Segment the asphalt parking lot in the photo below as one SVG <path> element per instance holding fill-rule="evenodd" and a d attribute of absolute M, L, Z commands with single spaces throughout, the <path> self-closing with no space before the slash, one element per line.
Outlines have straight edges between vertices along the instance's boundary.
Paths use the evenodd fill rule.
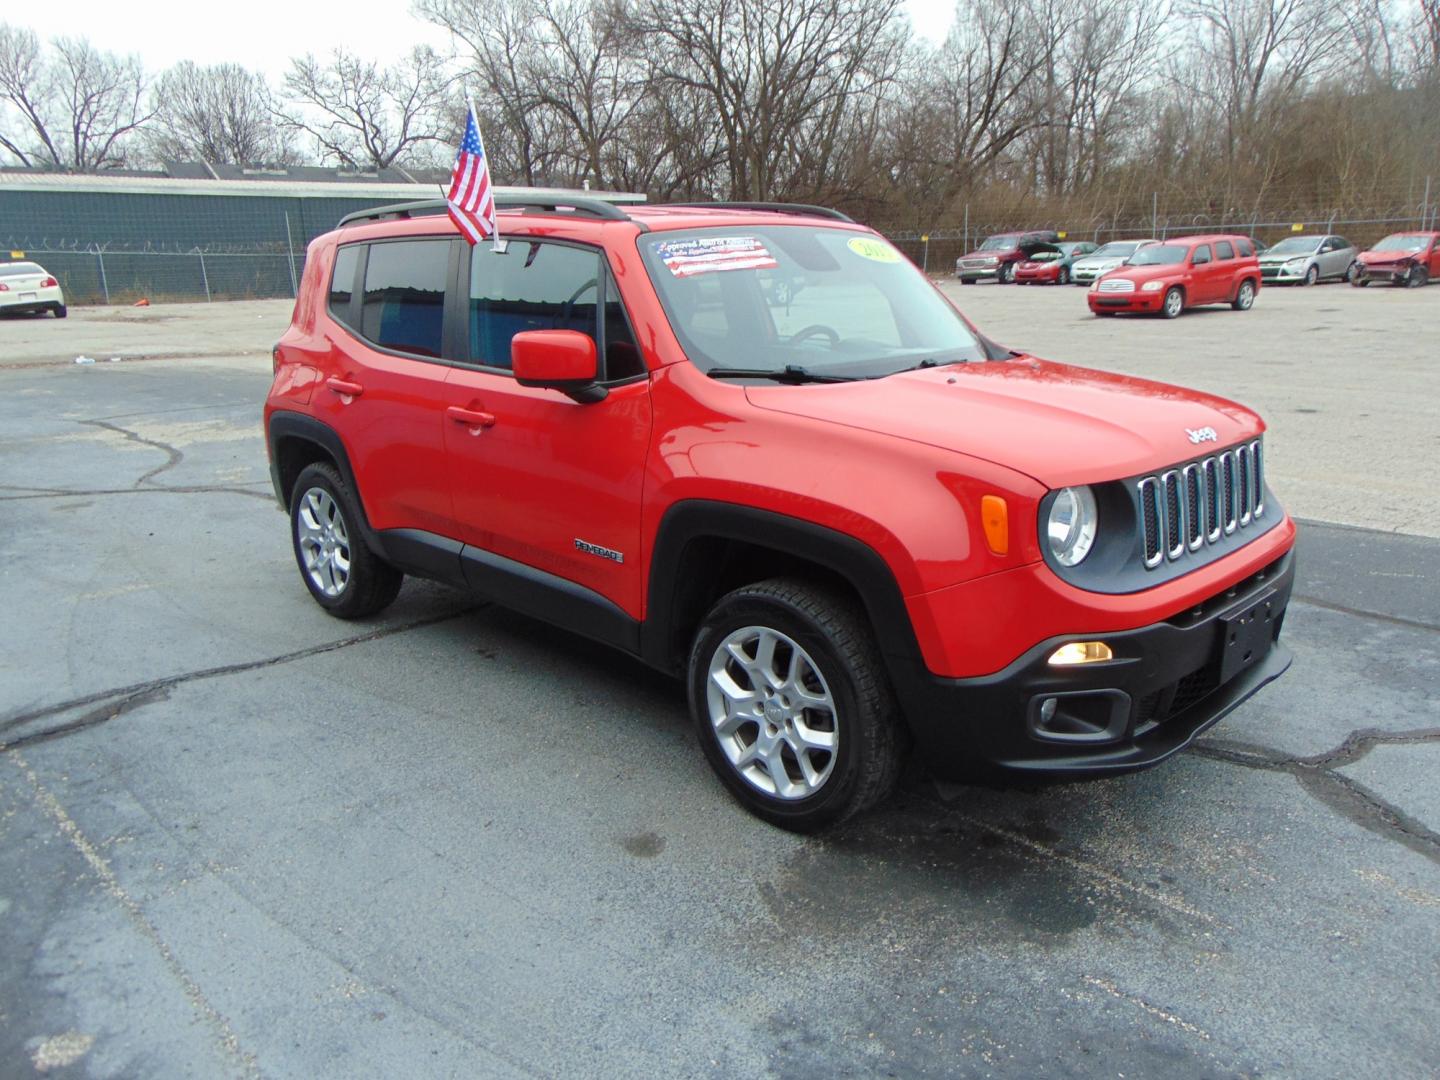
<path fill-rule="evenodd" d="M 288 302 L 73 310 L 69 319 L 0 320 L 0 1076 L 108 1077 L 687 1076 L 1437 1076 L 1440 1032 L 1440 524 L 1432 509 L 1440 398 L 1433 340 L 1440 290 L 1267 289 L 1249 314 L 1219 308 L 1166 321 L 1091 319 L 1081 289 L 945 286 L 997 339 L 1047 356 L 1186 383 L 1239 398 L 1267 416 L 1271 484 L 1303 524 L 1296 595 L 1285 624 L 1295 667 L 1179 758 L 1145 774 L 1088 783 L 972 787 L 936 784 L 916 767 L 886 809 L 825 838 L 800 838 L 763 826 L 731 803 L 692 742 L 681 688 L 611 652 L 441 588 L 411 581 L 383 617 L 357 626 L 325 617 L 302 587 L 269 486 L 258 414 Z"/>

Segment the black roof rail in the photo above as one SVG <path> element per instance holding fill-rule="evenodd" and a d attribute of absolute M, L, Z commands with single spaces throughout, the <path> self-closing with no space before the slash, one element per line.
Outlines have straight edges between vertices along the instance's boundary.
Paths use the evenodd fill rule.
<path fill-rule="evenodd" d="M 567 209 L 606 220 L 627 221 L 633 220 L 618 205 L 601 199 L 579 196 L 538 194 L 500 194 L 495 197 L 496 209 L 532 209 L 556 212 Z M 405 218 L 446 212 L 448 203 L 443 199 L 420 201 L 385 205 L 351 213 L 341 218 L 337 227 L 357 222 L 380 220 L 388 217 Z M 636 222 L 643 231 L 650 231 L 642 223 Z"/>
<path fill-rule="evenodd" d="M 765 211 L 781 213 L 793 213 L 830 218 L 850 223 L 854 223 L 852 218 L 836 209 L 809 204 L 771 202 L 726 201 L 714 202 L 687 202 L 664 204 L 668 206 L 687 208 L 700 208 L 731 209 Z"/>

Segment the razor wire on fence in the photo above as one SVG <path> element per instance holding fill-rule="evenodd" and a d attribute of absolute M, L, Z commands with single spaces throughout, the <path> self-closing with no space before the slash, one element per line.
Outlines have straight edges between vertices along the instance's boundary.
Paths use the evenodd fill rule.
<path fill-rule="evenodd" d="M 293 297 L 304 268 L 304 252 L 265 249 L 244 249 L 232 245 L 216 249 L 164 250 L 147 246 L 137 249 L 48 241 L 36 246 L 17 246 L 9 255 L 37 262 L 59 280 L 68 304 L 124 304 L 147 298 L 150 302 L 255 299 Z"/>

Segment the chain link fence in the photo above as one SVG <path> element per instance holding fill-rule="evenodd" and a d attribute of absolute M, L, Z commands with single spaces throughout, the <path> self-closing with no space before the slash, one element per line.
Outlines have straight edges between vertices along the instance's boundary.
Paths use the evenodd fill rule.
<path fill-rule="evenodd" d="M 38 263 L 59 280 L 68 304 L 129 304 L 144 298 L 152 302 L 228 300 L 293 297 L 304 266 L 304 253 L 270 250 L 208 250 L 197 247 L 188 251 L 126 250 L 97 246 L 43 245 L 16 249 L 9 254 Z"/>
<path fill-rule="evenodd" d="M 1425 199 L 1413 206 L 1382 209 L 1267 211 L 1250 214 L 1188 213 L 1156 213 L 1139 218 L 1094 218 L 1077 220 L 1039 220 L 1017 217 L 972 218 L 967 211 L 960 222 L 946 222 L 923 228 L 891 224 L 874 226 L 918 265 L 935 275 L 953 273 L 956 259 L 978 247 L 986 237 L 1011 232 L 1049 229 L 1061 233 L 1064 239 L 1102 244 L 1114 240 L 1155 237 L 1163 238 L 1202 233 L 1235 233 L 1253 236 L 1268 246 L 1295 232 L 1341 234 L 1364 250 L 1389 233 L 1440 229 L 1440 201 L 1432 201 L 1428 184 Z"/>

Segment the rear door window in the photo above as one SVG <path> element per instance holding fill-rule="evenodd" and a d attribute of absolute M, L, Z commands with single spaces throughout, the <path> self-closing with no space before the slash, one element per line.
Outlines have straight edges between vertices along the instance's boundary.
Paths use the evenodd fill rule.
<path fill-rule="evenodd" d="M 1231 243 L 1222 241 L 1216 243 L 1216 258 L 1219 260 L 1228 260 L 1234 258 L 1234 253 Z"/>
<path fill-rule="evenodd" d="M 440 357 L 442 332 L 445 321 L 445 282 L 449 269 L 450 240 L 401 240 L 390 243 L 372 243 L 365 267 L 365 290 L 360 307 L 360 334 L 383 348 L 425 357 Z"/>

